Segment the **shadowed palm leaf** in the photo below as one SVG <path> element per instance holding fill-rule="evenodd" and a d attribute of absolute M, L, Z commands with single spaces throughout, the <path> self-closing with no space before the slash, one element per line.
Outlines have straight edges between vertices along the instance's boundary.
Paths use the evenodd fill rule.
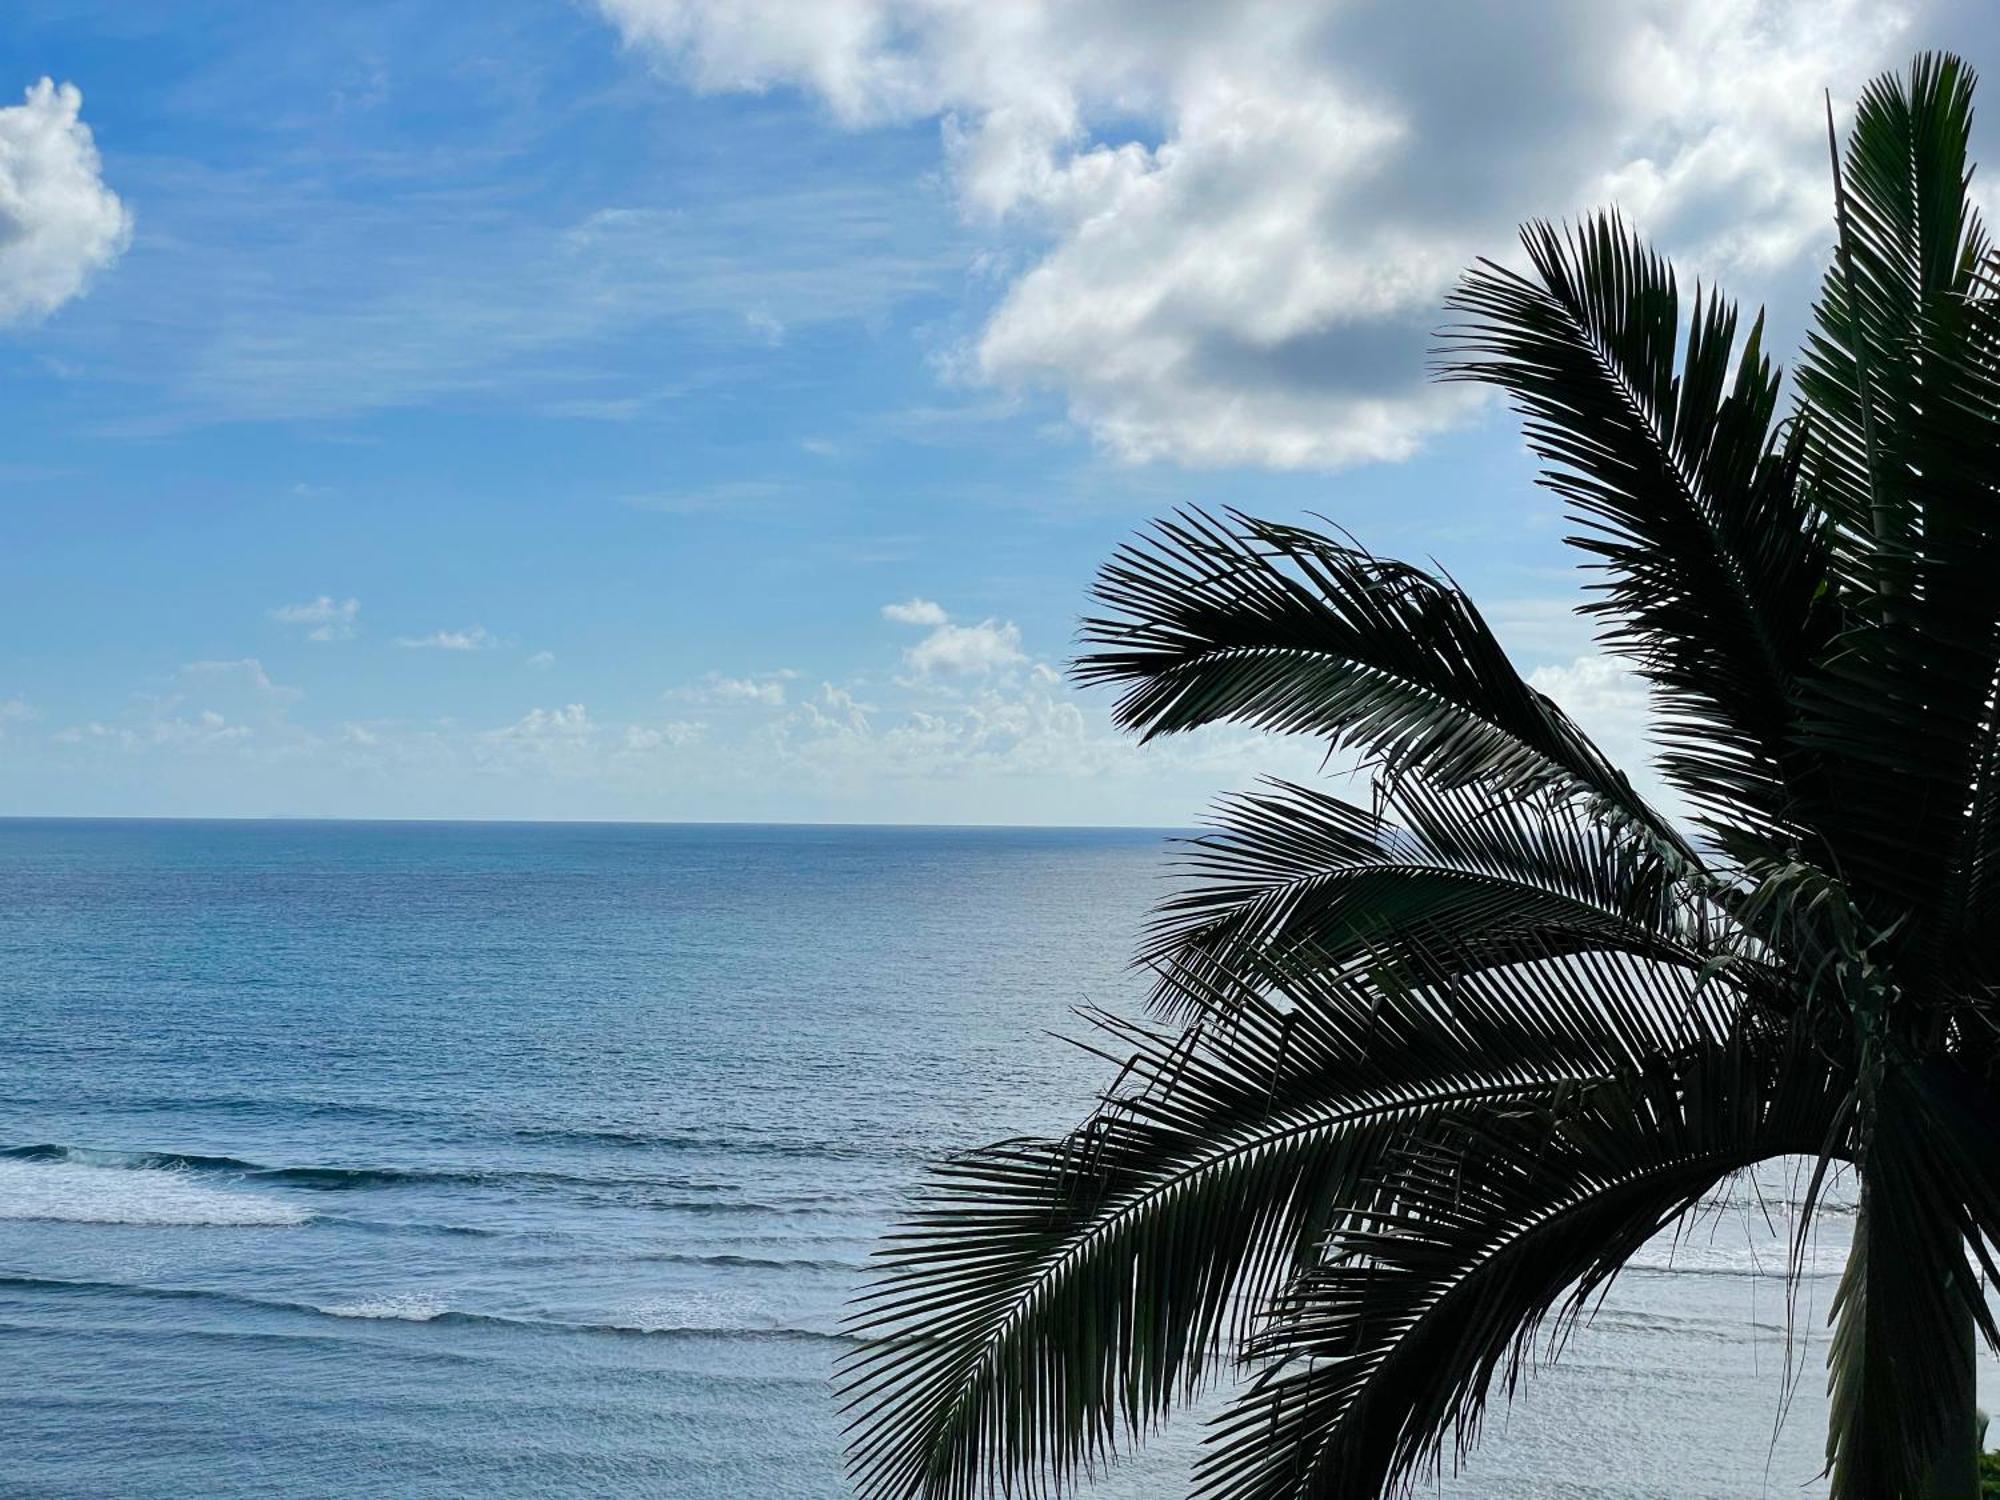
<path fill-rule="evenodd" d="M 1466 1452 L 1494 1389 L 1510 1392 L 1544 1333 L 1559 1341 L 1639 1247 L 1742 1170 L 1780 1155 L 1816 1159 L 1806 1223 L 1832 1165 L 1856 1169 L 1862 1208 L 1833 1316 L 1829 1469 L 1840 1500 L 1973 1496 L 1973 1343 L 2000 1341 L 1978 1287 L 1999 1229 L 2000 736 L 2000 312 L 1983 234 L 1965 201 L 1971 74 L 1939 55 L 1865 93 L 1840 177 L 1836 256 L 1791 403 L 1751 321 L 1711 291 L 1682 300 L 1671 269 L 1613 217 L 1526 229 L 1521 270 L 1482 262 L 1454 293 L 1443 373 L 1508 391 L 1577 526 L 1601 641 L 1652 686 L 1665 782 L 1700 832 L 1680 833 L 1550 700 L 1522 680 L 1471 602 L 1451 581 L 1312 532 L 1236 514 L 1172 516 L 1106 565 L 1078 679 L 1118 688 L 1117 720 L 1146 738 L 1227 722 L 1314 738 L 1372 771 L 1369 806 L 1282 782 L 1224 804 L 1215 830 L 1183 847 L 1186 882 L 1159 907 L 1140 958 L 1155 974 L 1154 1023 L 1093 1017 L 1117 1077 L 1094 1116 L 1066 1138 L 1006 1142 L 941 1165 L 860 1302 L 842 1379 L 863 1495 L 954 1497 L 1061 1485 L 1215 1382 L 1235 1386 L 1195 1480 L 1215 1500 L 1379 1496 Z"/>

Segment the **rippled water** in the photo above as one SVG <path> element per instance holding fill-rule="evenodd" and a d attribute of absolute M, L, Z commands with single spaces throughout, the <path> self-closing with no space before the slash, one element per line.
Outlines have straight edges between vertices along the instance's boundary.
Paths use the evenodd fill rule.
<path fill-rule="evenodd" d="M 1127 832 L 568 826 L 0 822 L 0 1492 L 10 1496 L 839 1496 L 838 1421 L 826 1389 L 842 1303 L 876 1234 L 928 1155 L 1013 1132 L 1059 1128 L 1085 1111 L 1101 1065 L 1045 1034 L 1079 1031 L 1071 1006 L 1135 1001 L 1123 961 L 1161 870 L 1159 837 Z M 1816 1469 L 1821 1400 L 1815 1347 L 1789 1423 L 1773 1444 L 1786 1335 L 1777 1230 L 1739 1204 L 1640 1259 L 1593 1326 L 1493 1429 L 1453 1496 L 1794 1494 Z M 1173 1493 L 1197 1434 L 1189 1427 L 1095 1486 L 1106 1497 Z M 1821 1274 L 1806 1279 L 1802 1315 L 1822 1315 L 1844 1228 L 1832 1219 Z"/>

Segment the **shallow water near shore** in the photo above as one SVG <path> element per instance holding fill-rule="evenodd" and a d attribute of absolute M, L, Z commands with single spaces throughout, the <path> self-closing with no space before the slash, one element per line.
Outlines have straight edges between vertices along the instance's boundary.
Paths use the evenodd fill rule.
<path fill-rule="evenodd" d="M 1148 832 L 616 826 L 0 821 L 0 1491 L 10 1496 L 652 1496 L 786 1500 L 840 1496 L 839 1419 L 827 1387 L 841 1311 L 873 1241 L 930 1156 L 1006 1134 L 1062 1128 L 1086 1111 L 1103 1065 L 1047 1033 L 1081 1034 L 1075 1005 L 1137 1006 L 1125 959 L 1164 869 L 1161 836 Z M 1554 1367 L 1530 1378 L 1511 1413 L 1501 1404 L 1450 1496 L 1722 1496 L 1814 1494 L 1823 1409 L 1820 1343 L 1789 1349 L 1802 1375 L 1775 1439 L 1787 1350 L 1781 1171 L 1680 1236 L 1649 1248 Z M 1176 1493 L 1200 1433 L 1189 1423 L 1101 1479 L 1090 1494 L 1134 1497 Z M 1797 1305 L 1796 1336 L 1822 1323 L 1847 1226 L 1831 1215 Z"/>

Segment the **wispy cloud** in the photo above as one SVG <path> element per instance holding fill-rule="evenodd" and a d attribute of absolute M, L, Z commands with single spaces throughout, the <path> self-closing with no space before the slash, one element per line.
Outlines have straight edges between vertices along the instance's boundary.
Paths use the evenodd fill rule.
<path fill-rule="evenodd" d="M 328 595 L 322 595 L 310 601 L 282 606 L 271 611 L 271 618 L 280 623 L 308 627 L 306 639 L 316 642 L 328 642 L 352 638 L 357 633 L 357 619 L 360 607 L 358 600 L 351 597 L 339 601 Z"/>
<path fill-rule="evenodd" d="M 258 658 L 206 659 L 188 662 L 179 669 L 178 677 L 183 684 L 196 683 L 211 685 L 218 683 L 240 687 L 258 698 L 277 703 L 291 702 L 303 696 L 301 690 L 274 681 Z"/>
<path fill-rule="evenodd" d="M 694 744 L 703 738 L 707 731 L 707 725 L 701 721 L 674 720 L 656 725 L 628 725 L 624 733 L 621 749 L 630 754 L 642 754 L 668 748 L 678 748 Z"/>
<path fill-rule="evenodd" d="M 781 706 L 786 702 L 786 684 L 799 676 L 795 669 L 786 668 L 741 678 L 711 671 L 699 684 L 677 690 L 671 696 L 691 701 L 722 704 Z"/>
<path fill-rule="evenodd" d="M 330 196 L 322 182 L 239 180 L 183 167 L 173 211 L 190 219 L 161 245 L 155 274 L 178 288 L 170 337 L 123 349 L 126 364 L 154 363 L 154 380 L 178 396 L 154 421 L 168 427 L 216 419 L 320 419 L 455 400 L 552 415 L 622 422 L 673 411 L 685 385 L 662 388 L 656 363 L 574 356 L 628 341 L 640 328 L 670 329 L 684 350 L 701 352 L 702 379 L 746 378 L 771 357 L 773 328 L 796 330 L 877 317 L 906 299 L 951 285 L 964 257 L 946 248 L 952 225 L 899 184 L 828 183 L 761 193 L 719 183 L 673 208 L 642 203 L 598 208 L 562 224 L 522 208 L 518 194 L 444 179 L 388 204 Z"/>
<path fill-rule="evenodd" d="M 442 629 L 423 636 L 397 638 L 397 646 L 410 649 L 432 649 L 457 652 L 468 652 L 493 648 L 500 644 L 500 640 L 483 626 L 475 625 L 459 630 Z"/>
<path fill-rule="evenodd" d="M 767 507 L 791 493 L 791 487 L 777 482 L 758 480 L 736 480 L 682 489 L 623 496 L 624 505 L 640 510 L 679 515 L 738 512 Z"/>

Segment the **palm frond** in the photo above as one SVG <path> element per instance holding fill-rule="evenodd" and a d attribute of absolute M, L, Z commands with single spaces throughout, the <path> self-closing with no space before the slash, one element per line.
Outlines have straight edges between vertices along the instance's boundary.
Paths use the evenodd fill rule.
<path fill-rule="evenodd" d="M 1152 537 L 1124 546 L 1100 574 L 1094 595 L 1113 612 L 1085 620 L 1084 641 L 1095 647 L 1073 669 L 1078 682 L 1122 687 L 1114 717 L 1145 739 L 1222 722 L 1324 738 L 1335 748 L 1357 748 L 1390 776 L 1417 775 L 1444 789 L 1477 783 L 1521 792 L 1557 787 L 1585 796 L 1647 830 L 1686 860 L 1694 857 L 1683 841 L 1552 701 L 1522 681 L 1471 600 L 1446 580 L 1303 531 L 1231 513 L 1228 525 L 1193 511 L 1156 523 Z"/>
<path fill-rule="evenodd" d="M 1387 797 L 1389 817 L 1308 788 L 1273 781 L 1266 792 L 1224 802 L 1214 832 L 1188 842 L 1179 861 L 1184 886 L 1159 905 L 1138 961 L 1159 974 L 1153 999 L 1171 1015 L 1200 1007 L 1209 987 L 1188 982 L 1219 969 L 1240 976 L 1288 974 L 1303 965 L 1377 964 L 1422 954 L 1447 954 L 1460 969 L 1514 963 L 1560 951 L 1618 951 L 1699 965 L 1713 957 L 1714 925 L 1722 915 L 1680 881 L 1678 863 L 1663 857 L 1657 841 L 1595 818 L 1576 801 L 1553 796 L 1507 797 L 1475 787 L 1443 792 L 1406 779 Z"/>
<path fill-rule="evenodd" d="M 1743 833 L 1745 822 L 1771 840 L 1791 833 L 1812 793 L 1812 767 L 1788 736 L 1787 704 L 1793 682 L 1825 643 L 1830 616 L 1815 602 L 1825 571 L 1820 519 L 1797 478 L 1801 442 L 1781 442 L 1773 424 L 1782 376 L 1763 353 L 1761 314 L 1736 349 L 1739 316 L 1723 297 L 1696 292 L 1683 347 L 1681 302 L 1672 269 L 1609 213 L 1564 233 L 1544 222 L 1522 231 L 1532 276 L 1485 261 L 1464 278 L 1449 305 L 1471 320 L 1447 331 L 1445 376 L 1498 385 L 1514 397 L 1532 447 L 1549 465 L 1543 482 L 1567 500 L 1585 533 L 1570 540 L 1597 560 L 1595 614 L 1604 644 L 1632 661 L 1654 687 L 1665 773 L 1706 821 Z"/>
<path fill-rule="evenodd" d="M 1984 821 L 1967 817 L 1994 734 L 1994 690 L 2000 658 L 2000 600 L 1992 586 L 2000 557 L 2000 329 L 1987 279 L 1988 240 L 1966 193 L 1973 75 L 1957 58 L 1934 54 L 1919 58 L 1906 80 L 1884 76 L 1864 91 L 1842 171 L 1842 211 L 1837 259 L 1826 279 L 1799 379 L 1804 418 L 1815 439 L 1809 477 L 1836 521 L 1830 570 L 1842 607 L 1843 628 L 1820 673 L 1803 685 L 1795 738 L 1826 765 L 1832 792 L 1822 829 L 1835 865 L 1876 913 L 1918 911 L 1907 941 L 1944 959 L 1941 925 L 1961 915 Z"/>
<path fill-rule="evenodd" d="M 1546 1110 L 1571 1092 L 1618 1073 L 1676 1037 L 1710 1037 L 1729 1025 L 1727 1001 L 1679 971 L 1554 959 L 1456 983 L 1450 993 L 1373 988 L 1311 975 L 1281 1001 L 1251 996 L 1222 1020 L 1165 1033 L 1098 1018 L 1134 1050 L 1102 1111 L 1062 1141 L 1011 1141 L 945 1164 L 909 1225 L 881 1252 L 881 1276 L 858 1304 L 855 1329 L 866 1341 L 843 1366 L 843 1388 L 856 1425 L 851 1472 L 867 1497 L 965 1497 L 994 1482 L 1033 1491 L 1103 1457 L 1229 1365 L 1245 1316 L 1293 1276 L 1331 1227 L 1366 1197 L 1375 1163 L 1412 1133 L 1495 1112 Z"/>
<path fill-rule="evenodd" d="M 1844 1086 L 1826 1069 L 1795 1070 L 1786 1051 L 1731 1044 L 1693 1048 L 1581 1091 L 1552 1118 L 1486 1116 L 1476 1127 L 1429 1141 L 1386 1171 L 1381 1205 L 1332 1232 L 1324 1259 L 1297 1278 L 1250 1349 L 1266 1368 L 1219 1421 L 1200 1475 L 1203 1500 L 1364 1500 L 1403 1489 L 1440 1467 L 1448 1441 L 1459 1460 L 1473 1441 L 1496 1381 L 1511 1396 L 1551 1318 L 1553 1350 L 1634 1254 L 1731 1174 L 1770 1154 L 1820 1149 L 1839 1110 Z"/>

